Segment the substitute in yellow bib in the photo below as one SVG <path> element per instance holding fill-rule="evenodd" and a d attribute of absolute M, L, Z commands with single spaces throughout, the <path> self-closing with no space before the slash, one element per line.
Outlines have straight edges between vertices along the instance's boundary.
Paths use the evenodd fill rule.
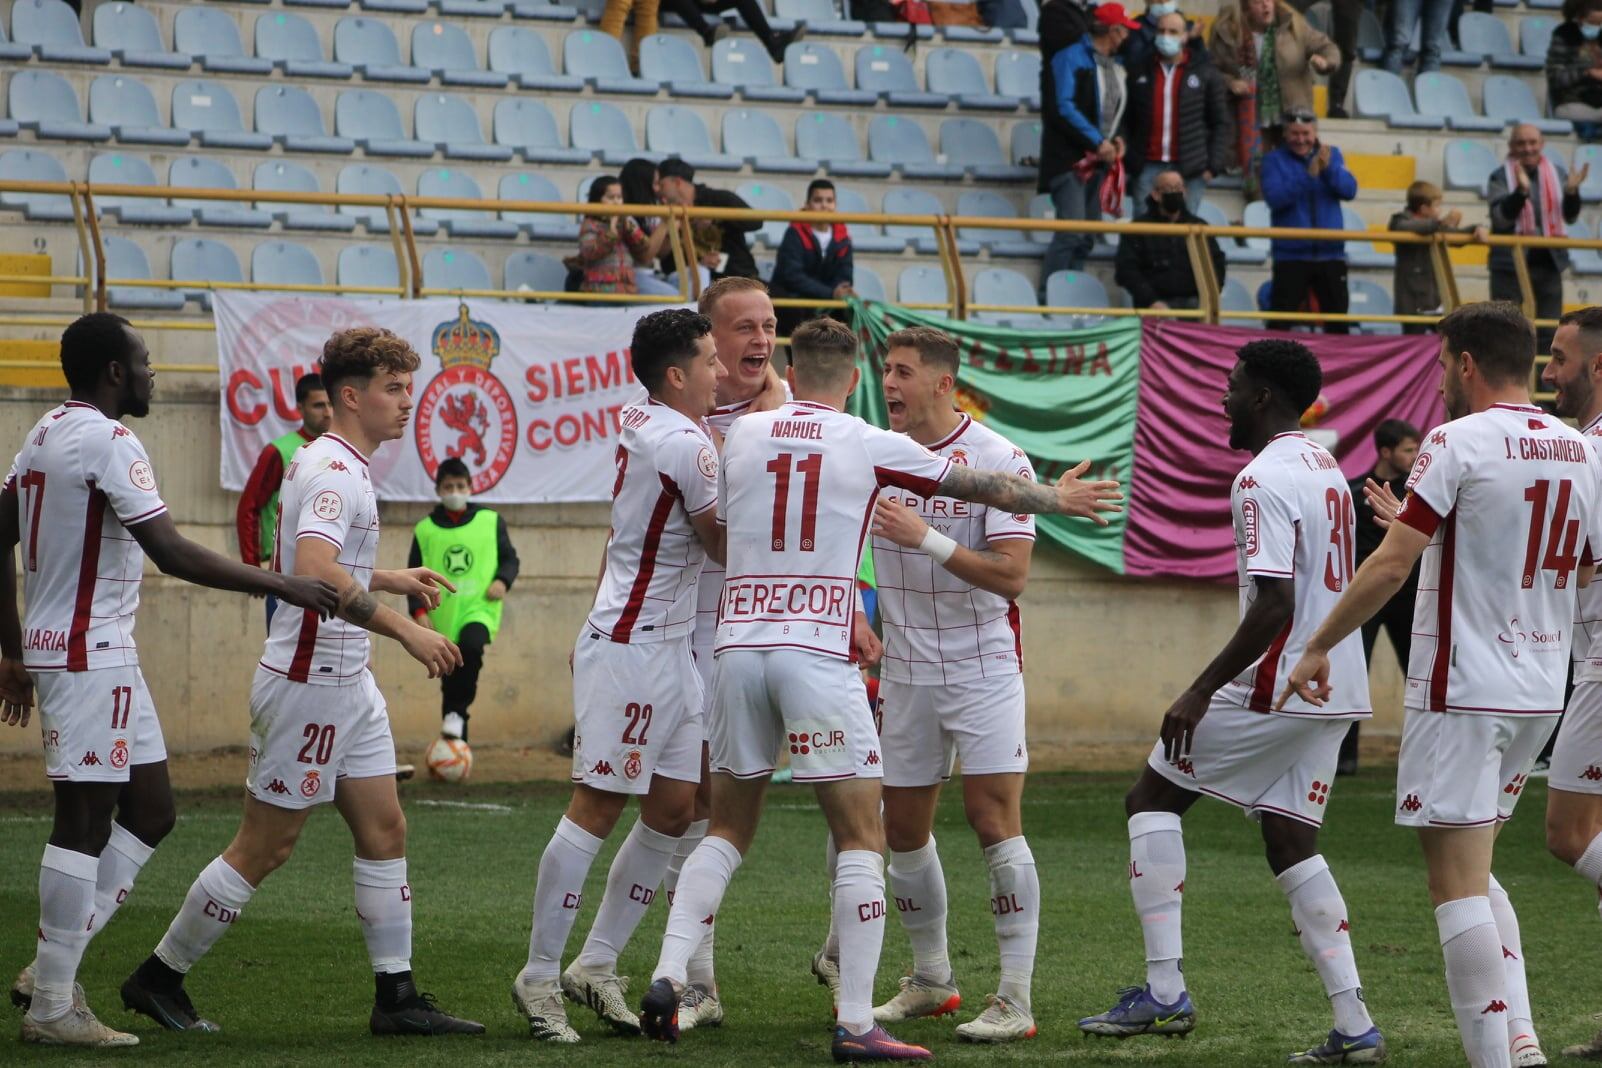
<path fill-rule="evenodd" d="M 470 706 L 475 698 L 485 647 L 492 642 L 500 629 L 504 599 L 519 571 L 519 560 L 503 518 L 498 513 L 470 503 L 471 475 L 464 461 L 453 457 L 442 461 L 436 474 L 436 488 L 441 504 L 415 526 L 409 566 L 427 566 L 447 576 L 457 588 L 457 593 L 443 593 L 438 607 L 430 613 L 420 599 L 409 599 L 410 612 L 419 622 L 443 633 L 458 645 L 462 653 L 463 665 L 442 678 L 442 735 L 466 740 Z"/>

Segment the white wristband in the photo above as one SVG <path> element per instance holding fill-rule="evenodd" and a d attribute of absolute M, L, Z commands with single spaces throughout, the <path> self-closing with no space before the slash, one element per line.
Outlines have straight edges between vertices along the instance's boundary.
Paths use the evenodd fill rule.
<path fill-rule="evenodd" d="M 942 565 L 947 563 L 958 547 L 954 540 L 930 527 L 922 539 L 919 548 L 930 556 L 938 563 Z"/>

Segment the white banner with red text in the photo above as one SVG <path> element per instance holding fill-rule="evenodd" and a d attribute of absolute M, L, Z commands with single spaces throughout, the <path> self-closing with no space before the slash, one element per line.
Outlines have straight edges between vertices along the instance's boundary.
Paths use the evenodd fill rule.
<path fill-rule="evenodd" d="M 606 500 L 613 482 L 619 410 L 638 392 L 628 350 L 636 320 L 661 306 L 590 308 L 522 304 L 485 300 L 352 300 L 224 291 L 214 297 L 221 384 L 221 480 L 224 490 L 241 491 L 265 445 L 301 425 L 294 397 L 296 379 L 317 367 L 325 341 L 336 331 L 360 325 L 381 326 L 408 340 L 422 360 L 413 378 L 413 411 L 404 438 L 381 445 L 371 461 L 380 499 L 429 502 L 435 498 L 434 473 L 445 457 L 461 457 L 473 474 L 473 497 L 486 503 L 532 503 Z"/>

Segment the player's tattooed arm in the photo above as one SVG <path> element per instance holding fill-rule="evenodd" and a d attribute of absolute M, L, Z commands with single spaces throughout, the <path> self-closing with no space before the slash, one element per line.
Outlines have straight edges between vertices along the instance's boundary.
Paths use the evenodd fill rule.
<path fill-rule="evenodd" d="M 1119 483 L 1111 480 L 1082 481 L 1080 477 L 1090 469 L 1088 459 L 1066 473 L 1053 485 L 1035 482 L 1006 472 L 981 470 L 954 464 L 937 489 L 938 494 L 983 504 L 1016 514 L 1059 514 L 1090 519 L 1099 525 L 1108 525 L 1102 513 L 1122 511 Z"/>
<path fill-rule="evenodd" d="M 935 541 L 949 543 L 950 555 L 924 546 L 925 539 L 931 537 L 929 526 L 914 509 L 881 496 L 874 507 L 872 534 L 905 548 L 931 550 L 931 555 L 946 571 L 976 587 L 1012 600 L 1022 594 L 1028 575 L 1033 545 L 1032 539 L 1022 538 L 1004 540 L 982 549 L 973 549 L 953 543 L 943 536 L 934 536 Z"/>
<path fill-rule="evenodd" d="M 361 627 L 366 628 L 380 607 L 369 591 L 364 590 L 354 582 L 340 595 L 340 605 L 337 613 L 340 618 Z"/>

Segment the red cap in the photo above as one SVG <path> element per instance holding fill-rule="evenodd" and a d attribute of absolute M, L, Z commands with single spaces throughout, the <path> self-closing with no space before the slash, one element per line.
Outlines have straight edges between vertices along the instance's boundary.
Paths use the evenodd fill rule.
<path fill-rule="evenodd" d="M 1092 13 L 1097 22 L 1111 26 L 1121 26 L 1131 30 L 1140 29 L 1140 24 L 1130 17 L 1122 4 L 1118 3 L 1103 3 L 1094 8 Z"/>

